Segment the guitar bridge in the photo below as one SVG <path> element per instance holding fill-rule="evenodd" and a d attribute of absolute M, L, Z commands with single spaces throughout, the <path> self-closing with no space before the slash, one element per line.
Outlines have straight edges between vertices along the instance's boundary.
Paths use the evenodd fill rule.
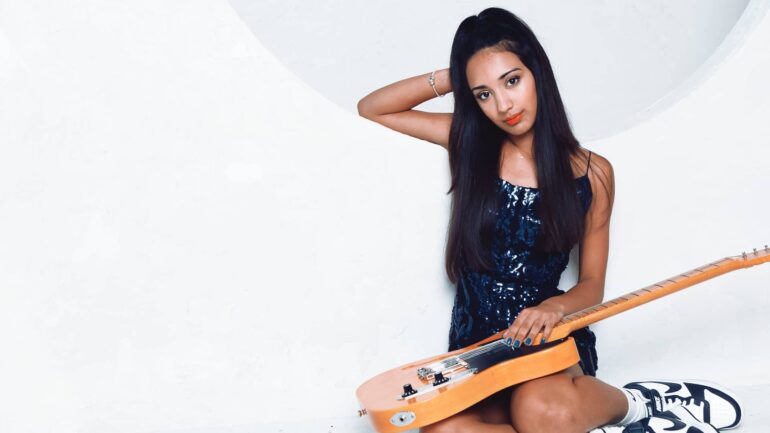
<path fill-rule="evenodd" d="M 442 372 L 431 373 L 430 378 L 436 378 L 441 379 L 413 389 L 410 384 L 409 386 L 410 392 L 396 396 L 396 400 L 402 401 L 420 395 L 440 389 L 447 386 L 452 383 L 456 383 L 462 380 L 472 377 L 477 371 L 475 368 L 466 369 L 462 368 L 458 368 L 457 371 L 449 376 L 443 376 Z"/>
<path fill-rule="evenodd" d="M 441 373 L 445 375 L 454 371 L 468 369 L 469 367 L 468 363 L 457 356 L 451 356 L 453 357 L 446 358 L 424 367 L 418 368 L 417 373 L 418 377 L 423 381 L 430 381 L 434 379 L 436 373 Z"/>
<path fill-rule="evenodd" d="M 472 368 L 468 363 L 457 356 L 453 356 L 438 361 L 426 366 L 418 368 L 416 372 L 418 377 L 425 385 L 420 387 L 414 388 L 409 384 L 404 386 L 407 391 L 398 396 L 396 400 L 403 400 L 448 386 L 451 383 L 455 383 L 466 378 L 470 377 L 477 372 L 477 368 Z"/>

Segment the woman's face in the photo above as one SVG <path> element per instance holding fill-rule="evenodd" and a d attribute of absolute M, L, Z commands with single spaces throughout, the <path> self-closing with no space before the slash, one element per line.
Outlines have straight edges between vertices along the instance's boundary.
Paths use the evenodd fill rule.
<path fill-rule="evenodd" d="M 480 108 L 489 119 L 512 137 L 521 136 L 529 132 L 534 124 L 537 110 L 537 98 L 534 77 L 529 69 L 522 63 L 517 55 L 509 51 L 489 48 L 485 48 L 475 53 L 469 60 L 466 66 L 466 72 L 469 86 Z"/>

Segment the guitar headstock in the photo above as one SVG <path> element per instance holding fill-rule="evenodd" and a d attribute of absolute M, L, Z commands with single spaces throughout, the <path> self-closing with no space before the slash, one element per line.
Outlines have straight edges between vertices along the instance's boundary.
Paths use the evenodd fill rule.
<path fill-rule="evenodd" d="M 770 261 L 770 248 L 768 248 L 768 245 L 764 245 L 764 248 L 759 250 L 757 248 L 753 248 L 753 251 L 748 253 L 744 252 L 739 256 L 735 256 L 736 259 L 746 262 L 746 266 L 752 266 Z"/>

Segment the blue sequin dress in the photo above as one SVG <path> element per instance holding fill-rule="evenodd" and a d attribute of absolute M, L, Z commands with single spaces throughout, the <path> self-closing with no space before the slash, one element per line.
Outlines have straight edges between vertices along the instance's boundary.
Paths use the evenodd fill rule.
<path fill-rule="evenodd" d="M 482 273 L 466 270 L 457 282 L 457 291 L 452 312 L 449 339 L 449 351 L 465 347 L 507 328 L 514 320 L 522 309 L 537 305 L 548 298 L 565 292 L 557 288 L 561 275 L 569 262 L 569 252 L 549 253 L 538 252 L 532 248 L 541 223 L 535 212 L 535 204 L 539 197 L 539 189 L 512 184 L 502 179 L 497 180 L 502 205 L 498 210 L 492 253 L 497 267 L 493 273 Z M 587 326 L 571 333 L 575 340 L 580 357 L 580 365 L 586 375 L 595 376 L 599 364 L 595 346 L 596 336 Z M 585 215 L 592 200 L 591 185 L 587 174 L 575 179 Z"/>

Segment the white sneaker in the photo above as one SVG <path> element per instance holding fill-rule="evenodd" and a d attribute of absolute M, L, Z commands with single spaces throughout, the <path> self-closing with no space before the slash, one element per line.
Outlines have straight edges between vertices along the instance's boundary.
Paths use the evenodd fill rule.
<path fill-rule="evenodd" d="M 671 410 L 677 407 L 684 407 L 688 413 L 702 423 L 707 423 L 720 430 L 736 428 L 740 423 L 742 416 L 742 405 L 734 394 L 728 389 L 715 383 L 701 380 L 675 381 L 667 381 L 652 380 L 648 381 L 632 382 L 623 386 L 625 388 L 638 390 L 647 398 L 651 416 Z"/>

